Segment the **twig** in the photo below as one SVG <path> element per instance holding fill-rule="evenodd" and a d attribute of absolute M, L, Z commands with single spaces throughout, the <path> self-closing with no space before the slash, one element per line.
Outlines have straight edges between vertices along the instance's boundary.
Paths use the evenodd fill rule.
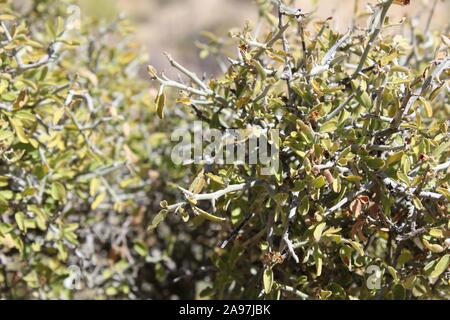
<path fill-rule="evenodd" d="M 351 35 L 351 31 L 349 30 L 344 36 L 333 45 L 325 55 L 322 60 L 320 65 L 313 68 L 310 73 L 310 76 L 316 76 L 321 74 L 326 71 L 330 68 L 330 64 L 334 58 L 336 54 L 338 49 L 345 43 L 350 36 Z"/>
<path fill-rule="evenodd" d="M 440 164 L 433 168 L 433 171 L 435 172 L 444 171 L 442 170 L 447 170 L 450 166 L 450 161 L 445 162 L 447 163 Z"/>
<path fill-rule="evenodd" d="M 308 300 L 309 298 L 309 296 L 305 293 L 290 286 L 284 285 L 280 285 L 280 289 L 287 292 L 291 293 L 300 298 L 303 300 Z"/>
<path fill-rule="evenodd" d="M 220 246 L 221 250 L 222 249 L 226 248 L 227 245 L 236 238 L 240 231 L 249 221 L 254 215 L 254 213 L 249 213 L 244 219 L 231 233 L 222 243 Z"/>
<path fill-rule="evenodd" d="M 170 64 L 181 72 L 187 76 L 206 92 L 210 95 L 214 94 L 213 93 L 208 87 L 195 73 L 188 70 L 173 59 L 171 55 L 167 53 L 164 53 L 166 56 Z"/>
<path fill-rule="evenodd" d="M 417 190 L 417 188 L 410 188 L 402 183 L 400 182 L 394 181 L 393 179 L 386 177 L 384 177 L 383 181 L 385 185 L 387 185 L 391 187 L 399 192 L 403 194 L 410 195 L 415 194 Z M 438 200 L 444 199 L 443 195 L 438 193 L 427 191 L 421 191 L 419 194 L 420 197 L 429 199 Z"/>
<path fill-rule="evenodd" d="M 288 95 L 288 99 L 289 103 L 292 103 L 292 89 L 290 84 L 292 77 L 291 59 L 290 56 L 289 44 L 285 33 L 283 32 L 281 37 L 282 41 L 283 51 L 285 52 L 285 56 L 284 60 L 285 62 L 284 71 L 281 77 L 281 79 L 285 80 L 287 85 Z M 279 22 L 278 27 L 280 30 L 283 26 L 283 17 L 282 4 L 281 0 L 278 0 L 278 14 Z"/>
<path fill-rule="evenodd" d="M 275 43 L 277 41 L 283 37 L 284 32 L 288 29 L 289 25 L 289 23 L 287 23 L 287 24 L 281 27 L 277 32 L 266 44 L 263 48 L 261 48 L 255 53 L 254 58 L 255 60 L 259 58 L 267 49 L 272 47 Z"/>
<path fill-rule="evenodd" d="M 340 113 L 350 102 L 354 97 L 355 95 L 353 92 L 344 102 L 330 113 L 323 118 L 323 122 L 326 122 L 330 120 Z"/>
<path fill-rule="evenodd" d="M 75 116 L 70 110 L 67 105 L 64 107 L 66 112 L 69 116 L 77 128 L 79 132 L 82 136 L 85 141 L 85 142 L 91 151 L 100 156 L 103 157 L 103 155 L 99 149 L 91 143 L 91 142 L 83 129 L 83 127 L 78 121 Z"/>
<path fill-rule="evenodd" d="M 380 145 L 369 145 L 365 148 L 368 150 L 373 151 L 391 151 L 406 150 L 404 149 L 408 146 L 404 145 L 398 146 Z"/>
<path fill-rule="evenodd" d="M 381 31 L 388 11 L 394 0 L 386 0 L 381 6 L 381 12 L 375 14 L 378 15 L 379 13 L 379 19 L 378 23 L 376 20 L 372 23 L 377 23 L 377 24 L 371 34 L 369 40 L 363 53 L 360 61 L 358 65 L 351 78 L 354 79 L 357 77 L 363 68 L 374 43 Z M 377 16 L 374 17 L 377 18 Z"/>
<path fill-rule="evenodd" d="M 193 88 L 167 78 L 164 74 L 162 77 L 157 77 L 157 80 L 163 85 L 168 87 L 172 87 L 184 91 L 189 92 L 196 95 L 205 97 L 209 96 L 208 92 L 207 92 Z"/>
<path fill-rule="evenodd" d="M 20 72 L 25 71 L 31 69 L 38 68 L 49 63 L 52 58 L 56 55 L 57 49 L 56 51 L 57 42 L 52 42 L 47 50 L 47 55 L 46 55 L 36 62 L 27 64 L 24 63 L 21 57 L 21 52 L 23 48 L 16 49 L 13 53 L 14 58 L 18 66 L 18 71 Z M 12 42 L 14 40 L 8 29 L 2 20 L 1 25 L 3 29 L 8 42 Z"/>
<path fill-rule="evenodd" d="M 371 183 L 370 183 L 363 187 L 358 191 L 353 191 L 349 193 L 340 201 L 334 206 L 328 209 L 322 216 L 326 217 L 339 210 L 348 204 L 356 197 L 364 193 L 371 188 L 374 184 L 372 181 Z"/>
<path fill-rule="evenodd" d="M 178 187 L 184 194 L 188 196 L 194 200 L 200 201 L 203 200 L 217 200 L 227 194 L 239 191 L 241 191 L 245 188 L 249 186 L 249 184 L 245 183 L 242 184 L 232 185 L 229 186 L 225 189 L 217 191 L 212 193 L 206 194 L 194 194 L 191 192 L 181 187 Z"/>

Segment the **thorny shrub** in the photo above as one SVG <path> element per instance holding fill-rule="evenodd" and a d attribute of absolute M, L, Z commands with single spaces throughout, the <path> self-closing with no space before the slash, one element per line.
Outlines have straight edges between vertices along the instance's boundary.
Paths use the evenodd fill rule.
<path fill-rule="evenodd" d="M 177 173 L 169 174 L 172 165 L 164 158 L 164 142 L 170 139 L 158 122 L 147 83 L 138 79 L 139 68 L 146 60 L 142 50 L 129 35 L 132 29 L 129 21 L 122 17 L 109 22 L 103 17 L 89 16 L 87 11 L 81 12 L 75 1 L 34 0 L 29 7 L 18 7 L 17 1 L 0 1 L 0 285 L 0 298 L 38 298 L 42 299 L 75 298 L 161 298 L 169 296 L 161 280 L 160 263 L 170 252 L 170 236 L 161 241 L 146 233 L 147 220 L 158 210 L 165 184 L 161 177 L 169 175 L 176 181 Z M 160 258 L 146 259 L 150 245 L 156 243 L 151 251 Z M 190 250 L 179 254 L 181 261 L 189 260 Z M 171 290 L 181 295 L 184 289 Z M 158 249 L 160 243 L 166 244 L 164 248 Z"/>
<path fill-rule="evenodd" d="M 203 58 L 211 54 L 220 61 L 226 56 L 228 64 L 221 76 L 207 80 L 186 69 L 169 56 L 172 65 L 184 78 L 176 81 L 148 66 L 148 73 L 162 85 L 156 100 L 158 116 L 172 122 L 183 109 L 186 119 L 201 120 L 216 129 L 239 128 L 250 138 L 255 126 L 280 130 L 280 139 L 270 141 L 279 149 L 281 166 L 272 176 L 262 175 L 259 166 L 206 163 L 191 165 L 192 181 L 178 186 L 177 201 L 162 201 L 160 213 L 154 217 L 150 230 L 156 234 L 162 232 L 169 221 L 182 220 L 190 227 L 205 234 L 204 243 L 190 242 L 203 247 L 211 261 L 201 269 L 190 268 L 186 275 L 203 286 L 202 297 L 226 298 L 370 299 L 377 298 L 449 299 L 449 222 L 448 218 L 450 150 L 449 111 L 450 40 L 447 32 L 420 29 L 413 20 L 391 21 L 387 14 L 391 6 L 410 2 L 388 0 L 372 5 L 369 13 L 357 11 L 354 25 L 345 33 L 332 30 L 330 19 L 318 20 L 288 3 L 266 0 L 258 0 L 261 20 L 254 29 L 248 25 L 241 31 L 231 31 L 231 37 L 237 44 L 239 54 L 235 57 L 224 54 L 228 48 L 224 40 L 208 34 L 209 44 L 201 44 Z M 174 90 L 179 93 L 178 105 L 170 106 Z M 366 27 L 357 26 L 363 17 L 369 17 Z"/>

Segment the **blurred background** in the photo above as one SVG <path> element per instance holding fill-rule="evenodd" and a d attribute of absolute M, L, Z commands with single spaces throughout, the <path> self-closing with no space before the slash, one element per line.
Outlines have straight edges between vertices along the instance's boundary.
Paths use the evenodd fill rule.
<path fill-rule="evenodd" d="M 198 43 L 202 38 L 201 33 L 206 30 L 226 39 L 228 32 L 231 28 L 242 28 L 246 21 L 251 21 L 250 25 L 254 26 L 258 15 L 258 8 L 256 2 L 261 2 L 266 0 L 94 0 L 73 0 L 80 4 L 82 16 L 87 15 L 102 16 L 111 19 L 119 13 L 129 16 L 136 27 L 137 39 L 149 55 L 150 63 L 158 69 L 172 74 L 163 53 L 167 52 L 184 65 L 199 73 L 216 74 L 219 70 L 218 64 L 212 59 L 200 59 Z M 331 17 L 335 28 L 343 32 L 350 26 L 356 1 L 360 8 L 364 10 L 368 3 L 376 4 L 379 0 L 294 0 L 294 6 L 302 9 L 303 12 L 313 12 L 316 19 L 324 19 Z M 426 24 L 435 0 L 410 0 L 410 5 L 405 6 L 395 5 L 391 8 L 390 15 L 396 22 L 405 16 L 416 17 L 421 25 Z M 450 0 L 436 0 L 435 13 L 431 22 L 431 27 L 444 33 L 448 33 L 450 5 Z M 25 4 L 32 5 L 34 0 L 13 0 L 20 6 Z M 365 19 L 356 24 L 365 28 Z"/>
<path fill-rule="evenodd" d="M 217 67 L 214 61 L 199 59 L 199 50 L 194 43 L 201 39 L 200 32 L 205 31 L 210 31 L 222 37 L 226 37 L 229 29 L 235 27 L 241 28 L 246 20 L 255 21 L 257 16 L 256 0 L 110 0 L 116 2 L 118 10 L 126 12 L 133 17 L 137 25 L 137 35 L 141 43 L 145 45 L 150 55 L 151 64 L 158 68 L 169 69 L 162 53 L 166 51 L 171 53 L 176 59 L 198 72 L 206 70 L 211 73 L 218 72 Z M 294 5 L 306 12 L 312 11 L 317 6 L 316 18 L 322 18 L 333 17 L 333 22 L 339 30 L 346 30 L 351 22 L 355 0 L 297 0 Z M 394 5 L 390 15 L 398 19 L 406 15 L 419 18 L 421 23 L 425 24 L 434 1 L 435 0 L 411 0 L 409 6 Z M 432 21 L 432 26 L 436 28 L 448 25 L 450 8 L 450 0 L 439 0 Z M 376 3 L 378 0 L 358 0 L 362 9 L 368 3 Z"/>

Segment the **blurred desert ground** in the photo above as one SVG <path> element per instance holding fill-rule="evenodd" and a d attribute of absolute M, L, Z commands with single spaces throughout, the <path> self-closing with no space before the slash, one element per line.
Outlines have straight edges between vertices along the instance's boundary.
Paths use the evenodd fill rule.
<path fill-rule="evenodd" d="M 133 20 L 136 27 L 137 39 L 148 53 L 151 64 L 159 69 L 171 74 L 170 68 L 163 54 L 165 52 L 171 53 L 173 57 L 184 65 L 197 72 L 215 73 L 219 71 L 218 65 L 214 59 L 203 60 L 198 57 L 200 49 L 196 46 L 196 42 L 202 39 L 201 31 L 209 31 L 221 37 L 227 38 L 228 30 L 235 27 L 242 28 L 247 20 L 255 22 L 258 14 L 256 0 L 77 0 L 81 6 L 81 15 L 91 15 L 109 17 L 115 16 L 118 12 L 126 14 Z M 355 0 L 295 0 L 295 6 L 306 12 L 312 12 L 317 4 L 315 17 L 319 19 L 333 17 L 334 26 L 344 32 L 351 23 Z M 424 25 L 428 17 L 434 0 L 410 0 L 411 4 L 407 6 L 394 5 L 389 15 L 397 20 L 406 15 L 420 18 L 420 22 Z M 444 32 L 448 32 L 450 14 L 450 0 L 439 0 L 431 24 L 433 28 Z M 19 7 L 31 4 L 35 0 L 13 0 Z M 357 0 L 362 9 L 368 3 L 375 3 L 380 0 Z M 365 28 L 365 22 L 361 21 L 358 25 Z M 141 74 L 145 76 L 145 65 Z"/>
<path fill-rule="evenodd" d="M 226 37 L 229 29 L 235 27 L 242 27 L 247 19 L 255 21 L 257 14 L 255 0 L 115 0 L 118 10 L 126 12 L 136 20 L 138 40 L 145 45 L 150 55 L 151 64 L 159 68 L 169 69 L 162 52 L 168 51 L 178 60 L 196 71 L 205 70 L 211 73 L 217 71 L 216 63 L 210 60 L 202 61 L 199 57 L 199 51 L 194 42 L 199 40 L 201 31 L 210 31 L 218 35 Z M 294 4 L 305 12 L 313 10 L 315 1 L 318 5 L 316 16 L 321 18 L 332 17 L 335 25 L 341 30 L 346 30 L 350 24 L 355 0 L 297 0 Z M 431 7 L 434 0 L 411 0 L 411 4 L 407 6 L 394 5 L 390 16 L 400 19 L 403 15 L 420 16 L 422 24 L 426 21 Z M 432 22 L 432 27 L 444 30 L 449 24 L 450 0 L 439 0 Z M 361 7 L 367 3 L 376 3 L 377 0 L 359 0 Z M 423 9 L 425 4 L 427 10 Z"/>

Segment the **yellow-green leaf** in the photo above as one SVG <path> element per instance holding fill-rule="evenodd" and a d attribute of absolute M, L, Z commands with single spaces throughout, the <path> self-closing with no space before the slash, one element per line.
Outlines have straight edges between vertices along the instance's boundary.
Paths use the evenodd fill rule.
<path fill-rule="evenodd" d="M 194 207 L 193 209 L 195 213 L 204 218 L 210 221 L 218 223 L 221 223 L 226 221 L 226 218 L 219 217 L 211 214 L 197 207 Z"/>
<path fill-rule="evenodd" d="M 431 252 L 436 253 L 442 253 L 444 250 L 445 249 L 441 246 L 437 244 L 433 244 L 429 243 L 426 239 L 423 239 L 423 242 L 426 248 L 428 248 Z"/>
<path fill-rule="evenodd" d="M 440 258 L 440 259 L 434 268 L 430 275 L 431 278 L 437 278 L 444 272 L 448 269 L 450 262 L 450 254 L 447 254 Z"/>
<path fill-rule="evenodd" d="M 160 119 L 163 119 L 164 117 L 164 111 L 166 99 L 164 92 L 161 92 L 158 96 L 156 101 L 157 109 L 157 113 Z"/>
<path fill-rule="evenodd" d="M 153 218 L 151 225 L 148 228 L 149 231 L 151 231 L 157 228 L 160 223 L 164 221 L 168 214 L 168 210 L 164 210 L 166 209 L 162 210 Z"/>
<path fill-rule="evenodd" d="M 404 152 L 403 151 L 399 151 L 399 152 L 393 154 L 389 156 L 386 162 L 386 166 L 390 166 L 390 165 L 395 163 L 401 160 L 403 156 Z"/>
<path fill-rule="evenodd" d="M 313 186 L 315 189 L 319 189 L 326 185 L 326 178 L 323 176 L 321 176 L 317 178 L 313 181 Z"/>
<path fill-rule="evenodd" d="M 274 280 L 273 275 L 273 271 L 271 267 L 266 267 L 264 271 L 263 278 L 263 282 L 264 290 L 266 294 L 270 294 L 270 293 L 272 289 Z"/>
<path fill-rule="evenodd" d="M 433 110 L 431 105 L 425 98 L 421 97 L 419 97 L 419 100 L 423 106 L 426 114 L 428 117 L 432 117 L 433 115 Z"/>
<path fill-rule="evenodd" d="M 66 190 L 64 186 L 59 182 L 53 182 L 51 189 L 51 194 L 54 199 L 64 202 L 66 198 Z"/>
<path fill-rule="evenodd" d="M 323 222 L 316 227 L 313 233 L 314 238 L 316 242 L 319 242 L 322 236 L 324 230 L 326 226 L 326 224 L 327 223 Z"/>
<path fill-rule="evenodd" d="M 323 124 L 320 128 L 320 132 L 326 133 L 335 131 L 336 130 L 338 126 L 337 127 L 337 122 L 336 120 L 332 120 Z"/>
<path fill-rule="evenodd" d="M 91 206 L 92 211 L 93 210 L 96 210 L 100 204 L 104 201 L 106 197 L 106 193 L 104 191 L 97 196 Z"/>
<path fill-rule="evenodd" d="M 20 212 L 19 212 L 15 214 L 15 218 L 18 228 L 22 231 L 26 231 L 25 221 L 25 217 L 24 213 Z"/>

